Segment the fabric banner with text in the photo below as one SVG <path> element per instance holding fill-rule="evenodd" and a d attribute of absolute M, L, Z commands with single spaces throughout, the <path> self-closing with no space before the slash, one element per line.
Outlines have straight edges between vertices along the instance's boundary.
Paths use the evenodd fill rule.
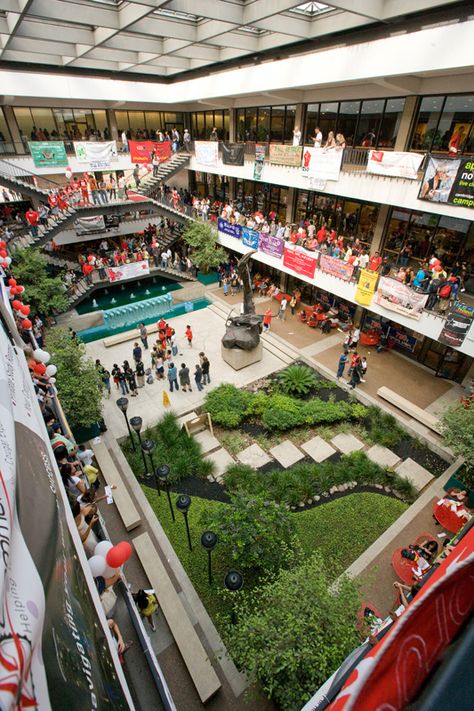
<path fill-rule="evenodd" d="M 222 155 L 223 163 L 228 165 L 244 166 L 244 144 L 234 143 L 222 143 Z"/>
<path fill-rule="evenodd" d="M 451 306 L 447 314 L 446 320 L 438 339 L 440 343 L 456 348 L 459 348 L 463 343 L 466 336 L 470 329 L 474 319 L 474 308 L 456 300 Z"/>
<path fill-rule="evenodd" d="M 353 275 L 354 267 L 351 265 L 335 257 L 325 255 L 321 255 L 320 266 L 321 270 L 331 275 L 346 281 L 350 281 Z"/>
<path fill-rule="evenodd" d="M 260 233 L 259 240 L 258 250 L 267 254 L 273 257 L 279 258 L 283 255 L 284 240 L 278 237 L 269 235 L 268 233 Z"/>
<path fill-rule="evenodd" d="M 106 230 L 105 220 L 103 215 L 96 215 L 92 216 L 86 217 L 81 217 L 74 221 L 74 225 L 77 235 L 82 235 L 96 233 L 104 231 Z"/>
<path fill-rule="evenodd" d="M 241 225 L 231 223 L 224 219 L 218 217 L 218 231 L 219 231 L 226 235 L 233 237 L 237 239 L 241 239 L 242 235 L 242 229 Z"/>
<path fill-rule="evenodd" d="M 195 154 L 196 162 L 203 165 L 217 166 L 218 162 L 218 147 L 219 145 L 217 141 L 195 141 Z"/>
<path fill-rule="evenodd" d="M 262 144 L 256 144 L 255 149 L 255 156 L 254 171 L 253 176 L 254 180 L 261 180 L 262 176 L 263 169 L 265 157 L 265 152 L 266 146 Z"/>
<path fill-rule="evenodd" d="M 426 304 L 428 297 L 426 294 L 417 293 L 413 289 L 390 277 L 380 277 L 378 288 L 374 298 L 374 302 L 385 309 L 390 310 L 414 319 L 419 320 L 421 316 L 422 311 Z"/>
<path fill-rule="evenodd" d="M 74 146 L 77 162 L 88 164 L 91 170 L 98 170 L 110 168 L 112 162 L 116 162 L 118 159 L 116 141 L 101 142 L 85 141 L 75 142 Z"/>
<path fill-rule="evenodd" d="M 129 146 L 131 162 L 135 164 L 151 164 L 151 155 L 154 150 L 159 157 L 160 161 L 164 162 L 171 157 L 171 143 L 168 141 L 164 142 L 142 141 L 135 141 L 129 140 Z"/>
<path fill-rule="evenodd" d="M 446 203 L 461 207 L 474 208 L 474 160 L 470 158 L 439 158 L 430 155 L 427 161 L 424 176 L 419 194 L 418 199 L 433 202 Z"/>
<path fill-rule="evenodd" d="M 355 299 L 359 304 L 369 306 L 375 291 L 378 277 L 378 273 L 366 269 L 362 269 L 360 275 L 355 295 Z"/>
<path fill-rule="evenodd" d="M 424 155 L 415 153 L 390 151 L 370 150 L 368 159 L 367 172 L 384 176 L 405 178 L 415 180 L 418 178 L 418 174 Z"/>
<path fill-rule="evenodd" d="M 300 146 L 294 146 L 279 144 L 270 144 L 269 149 L 269 162 L 274 164 L 298 167 L 301 165 L 302 147 Z"/>
<path fill-rule="evenodd" d="M 317 264 L 317 257 L 314 253 L 310 253 L 301 246 L 285 244 L 283 255 L 283 264 L 298 274 L 310 278 L 314 278 L 315 271 Z"/>
<path fill-rule="evenodd" d="M 35 167 L 64 167 L 68 165 L 68 158 L 66 154 L 64 143 L 60 141 L 36 141 L 28 143 L 29 149 L 34 162 Z"/>
<path fill-rule="evenodd" d="M 115 267 L 111 267 L 107 269 L 107 274 L 110 282 L 116 282 L 129 279 L 142 277 L 149 274 L 149 263 L 146 259 L 141 261 L 128 263 Z"/>
<path fill-rule="evenodd" d="M 303 176 L 318 180 L 326 181 L 327 180 L 337 181 L 339 178 L 343 153 L 343 151 L 338 149 L 329 149 L 310 147 L 304 147 L 303 152 L 302 172 Z"/>
<path fill-rule="evenodd" d="M 259 237 L 260 233 L 257 231 L 243 226 L 242 231 L 242 243 L 246 246 L 250 247 L 257 250 L 259 243 Z"/>

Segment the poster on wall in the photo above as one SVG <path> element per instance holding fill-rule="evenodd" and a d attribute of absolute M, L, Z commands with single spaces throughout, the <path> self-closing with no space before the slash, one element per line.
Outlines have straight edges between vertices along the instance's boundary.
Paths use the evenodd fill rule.
<path fill-rule="evenodd" d="M 156 151 L 162 163 L 171 157 L 171 143 L 168 141 L 164 142 L 142 141 L 135 141 L 129 140 L 130 159 L 133 164 L 151 164 L 151 155 L 153 151 Z"/>
<path fill-rule="evenodd" d="M 354 267 L 351 265 L 335 257 L 325 255 L 321 255 L 320 264 L 320 268 L 322 271 L 346 281 L 350 281 L 352 278 Z"/>
<path fill-rule="evenodd" d="M 474 160 L 470 158 L 440 158 L 429 155 L 418 199 L 427 201 L 445 203 L 468 208 L 474 208 Z"/>
<path fill-rule="evenodd" d="M 230 236 L 234 238 L 241 239 L 242 235 L 242 229 L 241 225 L 232 223 L 222 218 L 218 218 L 218 231 L 226 235 Z"/>
<path fill-rule="evenodd" d="M 285 244 L 283 255 L 283 265 L 300 275 L 310 278 L 314 278 L 315 271 L 317 264 L 317 257 L 314 253 L 310 253 L 301 246 Z"/>
<path fill-rule="evenodd" d="M 279 258 L 283 255 L 284 240 L 278 237 L 269 235 L 268 233 L 260 233 L 259 238 L 258 250 L 267 254 L 273 257 Z"/>
<path fill-rule="evenodd" d="M 456 300 L 451 306 L 447 314 L 446 320 L 438 339 L 441 343 L 458 349 L 463 343 L 470 329 L 474 319 L 474 308 Z"/>
<path fill-rule="evenodd" d="M 242 243 L 247 246 L 253 249 L 258 249 L 259 241 L 259 232 L 243 226 L 242 231 Z"/>
<path fill-rule="evenodd" d="M 103 232 L 106 228 L 105 220 L 103 215 L 96 215 L 92 216 L 86 217 L 81 217 L 77 219 L 74 223 L 75 230 L 77 235 L 82 235 Z"/>
<path fill-rule="evenodd" d="M 60 141 L 36 141 L 34 142 L 28 142 L 29 149 L 34 162 L 35 167 L 64 167 L 68 165 L 68 160 L 65 149 L 64 143 Z"/>
<path fill-rule="evenodd" d="M 262 144 L 256 144 L 255 149 L 255 156 L 254 171 L 253 176 L 254 180 L 261 180 L 262 176 L 263 169 L 265 157 L 265 152 L 266 146 Z"/>
<path fill-rule="evenodd" d="M 355 299 L 359 304 L 367 306 L 371 303 L 373 295 L 374 295 L 378 278 L 378 273 L 366 269 L 362 269 L 359 278 L 355 295 Z"/>
<path fill-rule="evenodd" d="M 270 144 L 269 149 L 269 162 L 275 164 L 279 165 L 299 167 L 301 165 L 302 147 L 300 146 L 294 146 L 279 144 Z"/>
<path fill-rule="evenodd" d="M 224 164 L 229 165 L 244 166 L 244 144 L 234 143 L 227 143 L 223 142 L 222 145 L 222 159 Z"/>
<path fill-rule="evenodd" d="M 98 170 L 110 168 L 112 162 L 116 162 L 118 158 L 116 142 L 114 141 L 103 142 L 83 141 L 78 142 L 74 141 L 74 147 L 76 158 L 79 163 L 89 164 L 90 170 Z"/>
<path fill-rule="evenodd" d="M 414 319 L 419 320 L 428 298 L 428 295 L 415 292 L 414 290 L 398 281 L 389 277 L 380 277 L 377 291 L 374 298 L 374 302 L 385 309 L 390 310 Z"/>
<path fill-rule="evenodd" d="M 336 181 L 339 180 L 343 151 L 338 149 L 329 149 L 310 147 L 304 147 L 303 151 L 302 176 L 315 180 L 325 181 L 329 180 Z"/>
<path fill-rule="evenodd" d="M 142 277 L 149 274 L 149 264 L 148 260 L 142 260 L 142 261 L 127 263 L 120 266 L 107 268 L 107 275 L 110 282 L 116 282 L 129 279 Z"/>
<path fill-rule="evenodd" d="M 415 153 L 407 152 L 384 151 L 378 150 L 370 150 L 368 159 L 367 172 L 390 177 L 400 177 L 415 180 L 418 178 L 418 174 L 424 155 Z"/>
<path fill-rule="evenodd" d="M 195 141 L 195 154 L 196 162 L 203 165 L 213 166 L 217 166 L 218 162 L 218 149 L 219 145 L 217 141 Z"/>

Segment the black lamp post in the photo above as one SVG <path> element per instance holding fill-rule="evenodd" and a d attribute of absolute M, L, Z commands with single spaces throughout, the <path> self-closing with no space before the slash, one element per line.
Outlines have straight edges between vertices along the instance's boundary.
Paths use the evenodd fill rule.
<path fill-rule="evenodd" d="M 161 464 L 156 470 L 155 474 L 162 483 L 165 489 L 167 494 L 170 511 L 173 522 L 175 521 L 175 517 L 174 510 L 172 504 L 170 494 L 169 483 L 168 476 L 169 478 L 170 468 L 165 464 Z"/>
<path fill-rule="evenodd" d="M 205 531 L 201 537 L 201 543 L 203 547 L 207 550 L 208 558 L 208 580 L 210 586 L 212 583 L 211 555 L 212 551 L 216 545 L 218 540 L 216 534 L 210 531 Z"/>
<path fill-rule="evenodd" d="M 132 434 L 127 416 L 127 412 L 129 401 L 126 397 L 122 397 L 116 400 L 117 405 L 124 415 L 129 435 L 133 450 L 136 451 L 135 443 L 134 443 Z"/>
<path fill-rule="evenodd" d="M 139 416 L 135 416 L 130 419 L 130 425 L 137 435 L 138 439 L 144 467 L 144 475 L 146 476 L 148 471 L 147 462 L 146 464 L 145 454 L 142 447 L 142 441 L 140 432 L 142 427 L 142 418 Z"/>
<path fill-rule="evenodd" d="M 156 444 L 151 440 L 147 439 L 141 442 L 142 453 L 148 454 L 150 460 L 151 466 L 151 476 L 153 476 L 155 469 L 154 463 L 152 455 L 152 452 Z M 161 496 L 161 492 L 157 480 L 156 482 L 157 494 Z M 145 469 L 147 469 L 146 462 L 145 463 Z M 145 462 L 145 456 L 144 459 Z"/>
<path fill-rule="evenodd" d="M 243 584 L 243 577 L 238 571 L 232 570 L 225 575 L 224 581 L 225 586 L 229 591 L 233 592 L 237 592 L 242 588 Z M 232 624 L 236 624 L 237 621 L 234 606 L 232 606 L 231 615 L 231 620 Z"/>
<path fill-rule="evenodd" d="M 176 501 L 176 506 L 179 511 L 183 514 L 185 521 L 188 543 L 189 550 L 192 551 L 192 546 L 189 527 L 188 518 L 188 511 L 191 504 L 191 498 L 185 494 L 181 494 Z"/>

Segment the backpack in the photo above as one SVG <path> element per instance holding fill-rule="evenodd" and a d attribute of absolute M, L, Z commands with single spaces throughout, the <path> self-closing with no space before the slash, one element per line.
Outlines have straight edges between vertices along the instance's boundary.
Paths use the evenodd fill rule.
<path fill-rule="evenodd" d="M 450 297 L 451 293 L 451 285 L 449 284 L 444 284 L 446 285 L 442 286 L 439 292 L 439 296 L 442 298 L 446 299 Z"/>

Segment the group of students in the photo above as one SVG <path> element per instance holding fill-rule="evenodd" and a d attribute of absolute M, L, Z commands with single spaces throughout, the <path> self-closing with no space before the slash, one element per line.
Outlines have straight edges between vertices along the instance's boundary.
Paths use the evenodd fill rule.
<path fill-rule="evenodd" d="M 350 328 L 347 332 L 344 340 L 343 351 L 339 357 L 338 366 L 336 374 L 337 381 L 343 377 L 346 366 L 349 363 L 347 374 L 349 377 L 348 385 L 353 389 L 361 382 L 365 383 L 367 374 L 368 366 L 367 360 L 365 356 L 360 356 L 357 351 L 357 348 L 360 336 L 360 329 L 357 325 L 355 328 Z"/>

